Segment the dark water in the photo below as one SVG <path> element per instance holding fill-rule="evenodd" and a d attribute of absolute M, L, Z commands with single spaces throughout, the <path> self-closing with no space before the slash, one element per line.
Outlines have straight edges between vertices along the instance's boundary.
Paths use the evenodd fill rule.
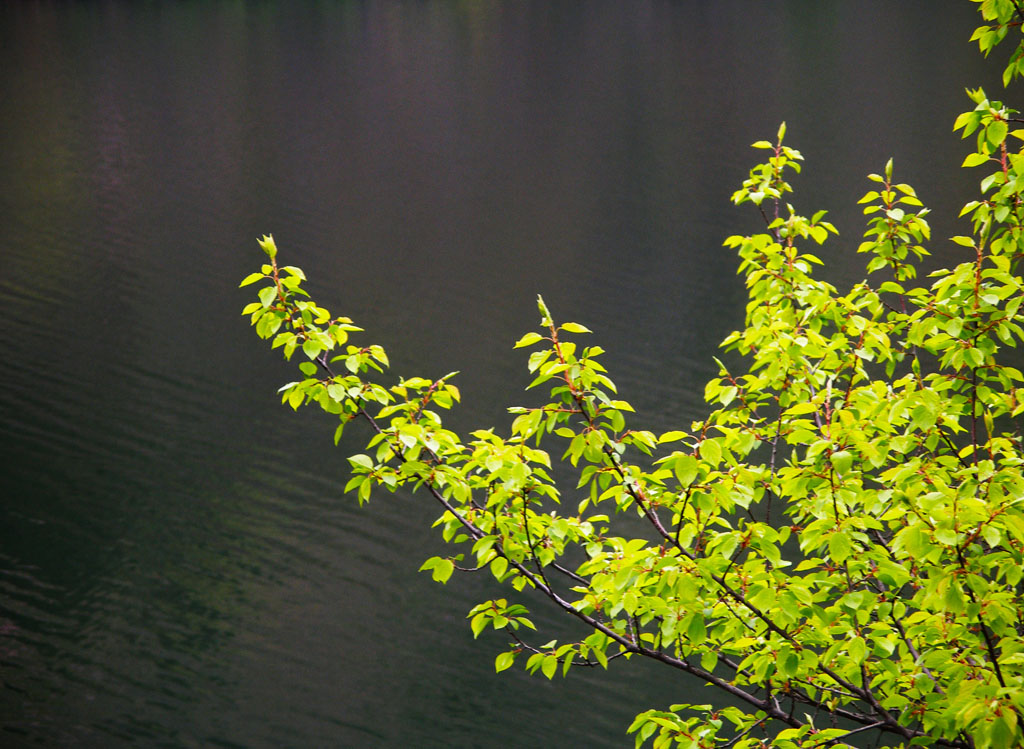
<path fill-rule="evenodd" d="M 558 317 L 588 323 L 608 352 L 613 376 L 649 428 L 665 429 L 697 418 L 716 343 L 741 320 L 743 293 L 722 238 L 757 226 L 752 215 L 727 203 L 753 158 L 747 146 L 789 120 L 790 141 L 809 157 L 795 200 L 802 210 L 829 208 L 843 235 L 822 252 L 837 283 L 860 278 L 858 198 L 889 156 L 936 212 L 936 237 L 955 233 L 947 214 L 970 197 L 974 177 L 954 174 L 965 150 L 949 130 L 967 85 L 994 84 L 994 72 L 967 43 L 975 13 L 968 2 L 481 2 L 21 2 L 0 5 L 0 703 L 0 746 L 623 746 L 627 724 L 642 708 L 713 698 L 705 689 L 635 662 L 550 683 L 520 673 L 492 674 L 501 638 L 472 639 L 464 611 L 498 592 L 474 578 L 439 587 L 415 569 L 441 546 L 428 525 L 437 513 L 424 497 L 382 497 L 361 511 L 344 496 L 345 454 L 331 447 L 329 421 L 279 407 L 274 390 L 291 375 L 237 315 L 248 296 L 236 283 L 261 262 L 254 237 L 273 231 L 287 261 L 306 268 L 323 303 L 364 323 L 389 350 L 398 373 L 436 375 L 459 368 L 466 404 L 453 419 L 460 430 L 500 422 L 529 379 L 511 342 L 536 323 L 533 296 L 543 293 Z"/>

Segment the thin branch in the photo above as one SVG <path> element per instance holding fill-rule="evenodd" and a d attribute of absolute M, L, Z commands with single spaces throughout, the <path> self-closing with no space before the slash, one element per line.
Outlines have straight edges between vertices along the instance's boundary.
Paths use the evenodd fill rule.
<path fill-rule="evenodd" d="M 763 712 L 767 718 L 795 727 L 803 726 L 803 722 L 784 710 L 776 695 L 768 694 L 764 699 L 682 658 L 672 656 L 662 650 L 647 647 L 641 642 L 639 622 L 633 617 L 627 617 L 627 625 L 632 631 L 631 637 L 621 633 L 562 598 L 549 582 L 536 554 L 524 500 L 524 523 L 530 550 L 530 560 L 538 567 L 535 573 L 524 562 L 511 558 L 499 544 L 495 549 L 524 580 L 564 611 L 619 645 L 622 650 L 613 658 L 632 653 L 652 659 L 695 676 Z M 820 670 L 836 683 L 845 688 L 854 696 L 870 704 L 882 721 L 876 721 L 860 713 L 833 708 L 830 713 L 864 723 L 866 727 L 876 728 L 908 738 L 924 734 L 902 726 L 878 704 L 866 683 L 862 689 L 851 684 L 823 665 Z M 632 480 L 618 455 L 607 446 L 604 454 L 643 514 L 662 538 L 677 549 L 682 556 L 696 563 L 698 557 L 691 551 L 682 547 L 678 539 L 667 531 L 659 518 L 654 504 Z M 417 478 L 446 512 L 477 540 L 488 534 L 453 504 L 434 480 L 431 473 L 418 473 Z M 729 598 L 747 609 L 771 631 L 793 643 L 793 635 L 777 625 L 721 575 L 710 575 Z M 367 401 L 358 397 L 347 399 L 355 408 L 354 416 L 363 417 L 377 435 L 387 441 L 392 456 L 404 463 L 409 461 L 401 444 L 395 441 L 395 435 L 384 430 L 367 409 Z M 566 374 L 566 380 L 573 398 L 592 429 L 595 416 L 587 410 L 585 397 Z M 796 691 L 791 697 L 823 708 L 822 702 Z M 555 566 L 558 572 L 586 585 L 586 579 L 563 567 Z M 316 360 L 331 377 L 335 376 L 327 361 L 325 353 Z M 433 459 L 436 466 L 446 462 L 432 450 L 421 446 Z M 554 347 L 561 358 L 557 336 L 552 325 Z M 288 303 L 279 285 L 279 291 L 287 311 Z M 952 746 L 965 746 L 961 743 L 941 741 Z M 736 618 L 749 626 L 746 620 L 735 613 Z"/>

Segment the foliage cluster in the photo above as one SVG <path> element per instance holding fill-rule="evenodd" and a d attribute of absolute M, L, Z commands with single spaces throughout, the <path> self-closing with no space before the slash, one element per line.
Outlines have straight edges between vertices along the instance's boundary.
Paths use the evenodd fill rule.
<path fill-rule="evenodd" d="M 601 362 L 602 348 L 578 342 L 589 330 L 575 322 L 558 323 L 539 298 L 540 330 L 521 337 L 534 387 L 547 390 L 546 404 L 516 408 L 508 435 L 483 428 L 464 438 L 445 428 L 440 414 L 460 399 L 452 375 L 379 383 L 389 361 L 381 346 L 349 341 L 360 328 L 308 299 L 301 269 L 278 265 L 272 237 L 259 241 L 270 261 L 242 284 L 264 283 L 244 313 L 288 360 L 301 349 L 301 378 L 282 387 L 282 399 L 294 408 L 313 403 L 339 418 L 335 441 L 353 420 L 369 425 L 367 451 L 350 457 L 352 475 L 345 488 L 365 503 L 375 490 L 421 490 L 441 505 L 440 533 L 455 549 L 422 565 L 440 583 L 466 567 L 492 576 L 511 591 L 469 611 L 471 631 L 499 630 L 510 643 L 495 659 L 498 672 L 519 663 L 547 677 L 618 658 L 647 657 L 723 690 L 738 707 L 680 704 L 639 714 L 628 730 L 656 747 L 819 747 L 844 745 L 874 733 L 921 746 L 1004 747 L 1021 745 L 1024 708 L 1024 457 L 1018 419 L 1024 411 L 1024 374 L 1006 359 L 1021 340 L 1024 162 L 1017 113 L 979 90 L 968 92 L 975 107 L 954 125 L 975 146 L 963 166 L 986 168 L 978 198 L 965 206 L 972 233 L 951 240 L 964 248 L 965 261 L 919 282 L 916 267 L 931 239 L 926 210 L 912 187 L 896 181 L 890 160 L 863 198 L 868 279 L 843 292 L 812 274 L 821 261 L 809 250 L 837 232 L 820 211 L 806 218 L 788 204 L 789 174 L 800 170 L 802 155 L 778 138 L 753 144 L 766 156 L 732 198 L 756 206 L 765 219 L 765 232 L 728 238 L 749 291 L 745 328 L 728 336 L 723 347 L 742 356 L 743 368 L 721 371 L 704 389 L 712 412 L 690 429 L 656 434 L 638 427 Z M 583 625 L 579 640 L 542 642 L 519 594 L 536 594 Z M 985 23 L 973 34 L 985 55 L 1024 19 L 1016 0 L 984 0 L 979 6 Z M 555 485 L 552 454 L 574 467 L 577 483 L 567 488 Z M 1018 45 L 1003 76 L 1006 84 L 1024 73 L 1024 45 Z M 624 514 L 642 517 L 647 533 L 635 537 L 619 532 Z"/>

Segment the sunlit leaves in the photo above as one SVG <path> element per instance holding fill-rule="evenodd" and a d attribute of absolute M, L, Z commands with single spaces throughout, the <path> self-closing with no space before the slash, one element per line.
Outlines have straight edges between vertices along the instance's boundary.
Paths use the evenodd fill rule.
<path fill-rule="evenodd" d="M 499 673 L 509 668 L 514 664 L 515 656 L 514 652 L 505 652 L 498 655 L 495 660 L 495 671 Z"/>
<path fill-rule="evenodd" d="M 709 414 L 686 429 L 649 432 L 616 388 L 583 324 L 557 321 L 543 299 L 536 300 L 541 324 L 513 344 L 531 350 L 526 360 L 529 405 L 511 407 L 509 425 L 458 435 L 443 426 L 442 413 L 461 399 L 453 375 L 385 380 L 389 360 L 382 346 L 358 341 L 360 328 L 309 300 L 300 268 L 277 265 L 272 237 L 259 240 L 270 262 L 241 282 L 258 288 L 242 312 L 287 360 L 300 348 L 299 378 L 280 389 L 283 402 L 295 408 L 314 403 L 337 419 L 336 443 L 356 419 L 369 427 L 369 443 L 350 458 L 346 488 L 361 504 L 383 492 L 427 495 L 442 507 L 435 525 L 447 550 L 420 567 L 441 583 L 475 572 L 520 597 L 543 597 L 582 628 L 577 639 L 540 641 L 522 603 L 498 597 L 469 610 L 472 636 L 501 643 L 494 670 L 518 666 L 549 679 L 580 666 L 607 668 L 614 658 L 649 657 L 729 691 L 743 708 L 685 704 L 642 713 L 629 728 L 639 746 L 817 747 L 841 744 L 858 729 L 824 727 L 815 716 L 832 714 L 914 744 L 992 747 L 1019 745 L 1024 704 L 1024 629 L 1020 590 L 1024 571 L 1024 451 L 1017 421 L 1024 415 L 1024 375 L 1007 352 L 1023 340 L 1024 162 L 1016 112 L 978 90 L 968 91 L 975 108 L 955 120 L 965 138 L 974 137 L 963 167 L 982 167 L 979 198 L 963 208 L 970 223 L 948 245 L 963 261 L 918 280 L 918 267 L 932 239 L 924 203 L 889 159 L 860 201 L 868 225 L 857 250 L 866 256 L 867 279 L 844 291 L 814 274 L 823 261 L 812 251 L 838 233 L 822 210 L 805 215 L 787 201 L 803 155 L 785 144 L 784 124 L 774 140 L 753 143 L 761 158 L 732 200 L 757 206 L 765 231 L 728 237 L 749 295 L 744 324 L 722 343 L 734 355 L 703 388 Z M 985 24 L 974 36 L 986 53 L 1017 25 L 1019 11 L 1007 0 L 983 0 Z M 1019 45 L 1007 69 L 1011 78 L 1022 70 Z"/>
<path fill-rule="evenodd" d="M 431 557 L 420 567 L 420 571 L 431 570 L 433 579 L 438 582 L 446 583 L 451 576 L 454 570 L 454 563 L 449 559 L 437 557 Z M 473 633 L 478 635 L 478 630 Z"/>

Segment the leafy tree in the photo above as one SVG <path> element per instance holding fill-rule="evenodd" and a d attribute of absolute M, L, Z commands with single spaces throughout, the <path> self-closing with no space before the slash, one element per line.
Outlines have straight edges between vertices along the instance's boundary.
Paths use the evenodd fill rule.
<path fill-rule="evenodd" d="M 366 453 L 353 455 L 347 489 L 365 503 L 375 488 L 425 491 L 441 506 L 437 526 L 454 551 L 423 564 L 440 583 L 464 567 L 491 575 L 510 591 L 469 611 L 471 631 L 501 630 L 511 643 L 496 659 L 497 672 L 519 663 L 547 677 L 622 657 L 647 657 L 720 689 L 742 707 L 678 704 L 640 714 L 629 728 L 638 746 L 653 738 L 654 747 L 826 747 L 881 734 L 912 746 L 1020 747 L 1024 709 L 1024 451 L 1018 418 L 1024 411 L 1024 375 L 1004 355 L 1021 340 L 1024 162 L 1018 113 L 979 90 L 968 92 L 975 106 L 954 124 L 976 147 L 963 166 L 987 168 L 979 198 L 965 205 L 973 233 L 953 238 L 966 260 L 919 283 L 915 267 L 931 238 L 926 213 L 912 187 L 895 181 L 891 160 L 862 200 L 868 226 L 861 246 L 870 278 L 844 293 L 811 274 L 820 260 L 807 250 L 836 232 L 821 211 L 805 218 L 787 203 L 788 173 L 800 171 L 802 156 L 782 141 L 754 143 L 766 156 L 732 198 L 761 210 L 767 229 L 758 235 L 728 237 L 749 290 L 745 327 L 722 344 L 744 364 L 707 382 L 704 395 L 714 410 L 691 428 L 657 435 L 629 423 L 631 411 L 601 364 L 602 348 L 577 342 L 589 330 L 575 322 L 558 322 L 539 298 L 540 330 L 521 337 L 535 386 L 548 392 L 544 405 L 516 408 L 508 435 L 484 428 L 464 438 L 445 428 L 440 414 L 460 399 L 451 375 L 380 384 L 389 360 L 382 346 L 349 342 L 360 328 L 309 300 L 299 268 L 278 265 L 272 237 L 259 241 L 270 261 L 242 284 L 264 283 L 246 309 L 258 333 L 289 359 L 301 348 L 301 379 L 283 386 L 282 399 L 294 408 L 313 403 L 339 418 L 335 441 L 354 420 L 370 428 Z M 979 6 L 985 23 L 973 34 L 985 55 L 1024 20 L 1018 0 L 984 0 Z M 581 623 L 579 640 L 543 642 L 521 601 L 539 597 Z M 551 454 L 572 465 L 579 482 L 560 489 L 553 478 Z M 1009 59 L 1004 84 L 1024 73 L 1024 43 Z M 630 513 L 644 520 L 645 535 L 628 536 Z"/>

